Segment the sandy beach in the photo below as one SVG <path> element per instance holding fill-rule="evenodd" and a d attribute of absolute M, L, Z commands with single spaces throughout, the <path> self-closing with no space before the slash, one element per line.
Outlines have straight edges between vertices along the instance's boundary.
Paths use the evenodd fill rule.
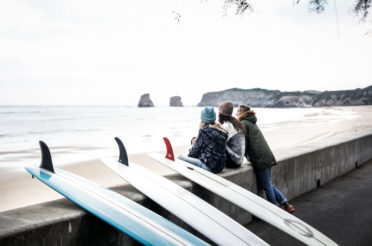
<path fill-rule="evenodd" d="M 347 107 L 348 111 L 352 111 L 359 117 L 349 118 L 344 120 L 309 122 L 305 119 L 294 122 L 286 122 L 275 128 L 261 128 L 264 135 L 275 155 L 278 155 L 281 151 L 310 143 L 320 142 L 326 139 L 330 139 L 342 135 L 352 135 L 358 132 L 364 131 L 372 128 L 372 106 L 357 106 L 355 107 Z M 8 210 L 39 203 L 62 198 L 62 196 L 36 179 L 32 179 L 28 173 L 24 172 L 16 172 L 11 175 L 2 173 L 0 176 L 0 211 Z M 123 180 L 115 174 L 97 159 L 80 162 L 72 162 L 68 165 L 61 167 L 64 169 L 87 178 L 106 187 L 112 187 L 126 184 Z M 144 166 L 162 175 L 174 174 L 170 169 L 166 168 L 149 157 L 145 153 L 129 155 L 129 160 L 136 163 Z M 188 146 L 174 146 L 175 156 L 181 154 L 187 154 Z M 344 111 L 346 107 L 334 108 L 337 110 Z"/>

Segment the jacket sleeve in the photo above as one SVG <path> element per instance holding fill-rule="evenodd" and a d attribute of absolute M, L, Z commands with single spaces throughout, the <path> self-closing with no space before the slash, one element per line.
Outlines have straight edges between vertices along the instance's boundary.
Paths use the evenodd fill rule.
<path fill-rule="evenodd" d="M 249 162 L 250 160 L 250 155 L 249 157 L 250 150 L 249 152 L 250 148 L 250 141 L 249 141 L 251 136 L 250 135 L 249 127 L 245 122 L 244 126 L 245 125 L 246 132 L 245 133 L 245 157 L 246 157 Z"/>
<path fill-rule="evenodd" d="M 200 129 L 199 132 L 198 136 L 196 141 L 192 147 L 189 151 L 189 155 L 187 156 L 197 158 L 202 147 L 202 144 L 204 140 L 204 134 L 202 133 L 202 129 Z"/>
<path fill-rule="evenodd" d="M 226 145 L 226 151 L 229 156 L 234 163 L 240 165 L 243 161 L 245 154 L 245 146 L 246 148 L 245 141 L 245 135 L 241 132 L 239 132 L 231 137 L 227 142 Z"/>

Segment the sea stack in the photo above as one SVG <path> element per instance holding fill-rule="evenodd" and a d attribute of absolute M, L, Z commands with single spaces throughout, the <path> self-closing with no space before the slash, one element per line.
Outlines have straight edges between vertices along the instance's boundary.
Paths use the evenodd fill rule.
<path fill-rule="evenodd" d="M 148 93 L 144 94 L 143 94 L 140 99 L 138 105 L 138 107 L 154 107 L 154 105 L 151 99 L 150 98 L 150 94 Z"/>
<path fill-rule="evenodd" d="M 179 96 L 174 96 L 170 98 L 170 106 L 173 107 L 183 107 L 183 102 L 182 104 L 181 97 Z"/>

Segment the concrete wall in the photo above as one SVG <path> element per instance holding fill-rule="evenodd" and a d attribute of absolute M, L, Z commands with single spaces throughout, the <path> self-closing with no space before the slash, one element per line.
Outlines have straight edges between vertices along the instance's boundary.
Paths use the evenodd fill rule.
<path fill-rule="evenodd" d="M 55 201 L 0 213 L 0 245 L 51 245 L 55 246 L 70 245 L 136 245 L 136 242 L 124 234 L 93 216 L 66 199 Z M 311 190 L 331 180 L 348 172 L 372 158 L 372 131 L 358 133 L 350 137 L 342 137 L 305 146 L 298 146 L 289 150 L 276 152 L 278 163 L 272 170 L 273 183 L 286 195 L 289 200 L 301 194 Z M 242 224 L 248 224 L 251 220 L 251 215 L 241 209 L 197 185 L 178 175 L 169 176 L 170 179 L 201 197 Z M 113 190 L 149 208 L 204 239 L 204 237 L 177 218 L 140 193 L 130 186 L 116 187 Z M 227 169 L 221 175 L 257 194 L 257 189 L 255 175 L 252 168 L 247 164 L 238 169 Z"/>
<path fill-rule="evenodd" d="M 272 171 L 272 179 L 274 184 L 286 195 L 289 200 L 301 194 L 316 188 L 321 185 L 346 173 L 371 159 L 372 159 L 372 134 L 369 132 L 366 134 L 362 132 L 356 138 L 346 137 L 342 137 L 328 141 L 298 147 L 285 153 L 280 153 L 281 157 L 280 156 L 278 164 Z"/>

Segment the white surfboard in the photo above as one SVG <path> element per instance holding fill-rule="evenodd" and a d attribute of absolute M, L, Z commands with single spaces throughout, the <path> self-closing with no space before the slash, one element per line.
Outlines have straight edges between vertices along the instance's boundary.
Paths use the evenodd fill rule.
<path fill-rule="evenodd" d="M 120 152 L 120 156 L 119 161 L 112 159 L 102 159 L 102 162 L 133 186 L 150 198 L 178 217 L 214 242 L 219 245 L 269 245 L 231 218 L 203 200 L 187 190 L 171 181 L 153 172 L 134 163 L 128 161 L 125 148 L 120 139 L 115 138 L 119 146 Z"/>
<path fill-rule="evenodd" d="M 337 244 L 329 238 L 314 228 L 298 218 L 290 214 L 266 200 L 243 188 L 217 175 L 189 163 L 178 159 L 175 160 L 172 148 L 168 139 L 164 138 L 167 149 L 167 153 L 165 157 L 161 154 L 157 153 L 150 153 L 149 156 L 182 175 L 188 178 L 194 182 L 215 193 L 261 219 L 308 245 L 325 245 L 329 246 Z"/>
<path fill-rule="evenodd" d="M 25 168 L 29 173 L 64 196 L 94 215 L 143 244 L 148 245 L 208 245 L 208 244 L 175 224 L 133 201 L 119 194 L 86 179 L 72 173 L 53 167 L 50 152 L 46 144 L 40 141 L 40 146 L 42 150 L 42 163 L 40 167 L 30 166 Z"/>

